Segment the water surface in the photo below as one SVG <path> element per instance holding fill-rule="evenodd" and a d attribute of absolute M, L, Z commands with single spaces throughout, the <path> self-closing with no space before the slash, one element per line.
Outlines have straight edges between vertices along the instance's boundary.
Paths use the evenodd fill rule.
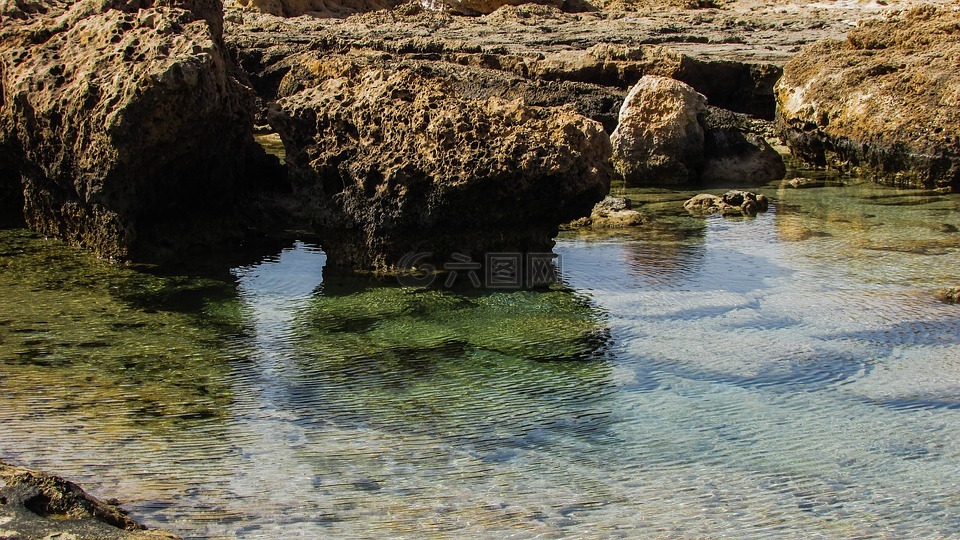
<path fill-rule="evenodd" d="M 657 218 L 636 232 L 609 234 L 566 233 L 558 240 L 564 283 L 550 290 L 511 292 L 402 288 L 389 283 L 323 278 L 324 252 L 301 240 L 245 263 L 211 263 L 202 270 L 163 271 L 115 266 L 22 231 L 0 231 L 0 459 L 56 471 L 106 497 L 120 495 L 133 515 L 149 524 L 195 538 L 390 537 L 634 538 L 639 537 L 960 537 L 960 308 L 933 299 L 936 288 L 960 282 L 960 198 L 863 185 L 794 191 L 773 185 L 758 190 L 776 199 L 771 211 L 754 219 L 691 218 L 677 210 L 686 195 L 647 189 L 626 192 Z"/>

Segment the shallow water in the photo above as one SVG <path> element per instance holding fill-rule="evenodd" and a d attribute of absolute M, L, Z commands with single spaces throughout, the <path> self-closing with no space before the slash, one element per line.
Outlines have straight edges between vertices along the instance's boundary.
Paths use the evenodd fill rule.
<path fill-rule="evenodd" d="M 566 232 L 558 241 L 564 284 L 549 291 L 497 293 L 460 289 L 415 290 L 379 283 L 323 278 L 323 251 L 302 241 L 248 263 L 217 263 L 177 273 L 114 266 L 22 231 L 0 231 L 0 459 L 56 471 L 106 497 L 122 496 L 132 514 L 150 525 L 197 538 L 392 537 L 634 538 L 639 537 L 960 537 L 960 308 L 933 299 L 935 288 L 960 283 L 960 197 L 920 194 L 865 184 L 809 190 L 759 188 L 777 203 L 757 219 L 689 218 L 676 211 L 685 195 L 646 189 L 626 192 L 657 219 L 637 232 L 599 235 Z"/>

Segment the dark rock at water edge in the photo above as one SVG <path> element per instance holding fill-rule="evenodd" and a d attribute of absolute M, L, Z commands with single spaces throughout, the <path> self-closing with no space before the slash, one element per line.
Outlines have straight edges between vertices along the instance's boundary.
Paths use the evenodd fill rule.
<path fill-rule="evenodd" d="M 330 56 L 303 55 L 281 84 L 280 97 L 268 118 L 285 143 L 291 177 L 328 255 L 329 267 L 366 271 L 392 271 L 410 252 L 427 252 L 444 261 L 456 253 L 480 260 L 489 252 L 549 252 L 559 225 L 587 213 L 609 191 L 609 139 L 601 125 L 566 107 L 537 107 L 520 100 L 499 97 L 502 86 L 478 87 L 475 68 L 439 63 L 397 59 L 377 53 Z"/>
<path fill-rule="evenodd" d="M 125 514 L 116 503 L 102 501 L 88 494 L 79 486 L 60 477 L 0 462 L 0 538 L 12 540 L 16 539 L 65 538 L 76 540 L 176 540 L 178 536 L 163 531 L 149 530 Z"/>
<path fill-rule="evenodd" d="M 960 21 L 960 12 L 949 6 L 928 6 L 917 7 L 895 18 L 865 22 L 849 32 L 846 41 L 826 40 L 807 47 L 784 67 L 784 75 L 776 87 L 779 128 L 783 139 L 797 156 L 816 165 L 829 165 L 856 176 L 867 177 L 881 183 L 909 187 L 931 187 L 960 186 L 960 76 L 956 59 L 960 51 L 956 28 Z"/>
<path fill-rule="evenodd" d="M 238 81 L 241 76 L 227 58 L 222 40 L 222 12 L 217 1 L 206 0 L 132 4 L 84 0 L 74 3 L 47 1 L 40 7 L 8 3 L 0 29 L 0 74 L 3 106 L 0 110 L 0 147 L 9 159 L 2 159 L 0 176 L 22 178 L 24 219 L 32 230 L 90 248 L 103 258 L 148 260 L 241 238 L 266 223 L 263 193 L 282 187 L 263 184 L 277 172 L 252 138 L 253 94 Z"/>

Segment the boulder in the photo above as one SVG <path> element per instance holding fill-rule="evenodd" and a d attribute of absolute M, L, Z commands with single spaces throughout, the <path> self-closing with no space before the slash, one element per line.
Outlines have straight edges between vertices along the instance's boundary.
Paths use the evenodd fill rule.
<path fill-rule="evenodd" d="M 465 255 L 480 261 L 485 253 L 550 251 L 559 225 L 586 213 L 609 191 L 610 142 L 601 125 L 566 107 L 538 107 L 500 97 L 502 87 L 478 88 L 475 81 L 484 80 L 475 69 L 442 63 L 397 59 L 388 55 L 359 53 L 344 55 L 303 55 L 280 84 L 280 99 L 270 108 L 269 120 L 284 141 L 290 173 L 298 193 L 322 239 L 330 269 L 396 271 L 404 256 L 414 252 L 432 253 L 436 259 L 449 260 L 452 254 Z"/>
<path fill-rule="evenodd" d="M 778 108 L 777 119 L 783 138 L 797 156 L 816 165 L 831 165 L 854 175 L 866 177 L 887 184 L 910 187 L 940 187 L 960 185 L 960 72 L 958 68 L 960 11 L 954 6 L 939 7 L 926 4 L 889 19 L 863 22 L 849 33 L 845 41 L 827 40 L 808 46 L 785 66 L 783 76 L 775 89 Z"/>
<path fill-rule="evenodd" d="M 698 117 L 707 110 L 706 98 L 684 83 L 668 78 L 656 76 L 644 76 L 630 91 L 620 110 L 619 125 L 611 137 L 613 167 L 629 185 L 679 185 L 696 181 L 704 159 L 704 132 Z"/>
<path fill-rule="evenodd" d="M 154 259 L 189 246 L 219 245 L 226 239 L 239 239 L 260 214 L 250 203 L 257 171 L 250 169 L 267 163 L 252 138 L 252 93 L 239 82 L 222 43 L 222 13 L 216 0 L 134 1 L 108 0 L 46 1 L 40 3 L 14 2 L 4 4 L 0 35 L 0 155 L 0 178 L 19 177 L 23 183 L 23 211 L 27 225 L 38 232 L 91 248 L 100 256 L 111 259 Z"/>
<path fill-rule="evenodd" d="M 727 216 L 754 216 L 758 213 L 767 211 L 769 202 L 765 196 L 744 191 L 732 190 L 721 196 L 709 194 L 698 194 L 684 203 L 684 208 L 693 215 L 700 216 L 715 214 Z"/>
<path fill-rule="evenodd" d="M 786 167 L 781 155 L 769 145 L 763 135 L 750 127 L 750 120 L 742 115 L 711 107 L 701 120 L 704 127 L 704 151 L 705 161 L 699 176 L 702 183 L 714 184 L 762 185 L 783 178 L 786 173 Z"/>
<path fill-rule="evenodd" d="M 176 540 L 178 536 L 163 531 L 149 530 L 125 514 L 115 503 L 102 501 L 88 494 L 77 485 L 60 477 L 29 469 L 0 463 L 0 538 L 37 538 L 85 540 Z"/>

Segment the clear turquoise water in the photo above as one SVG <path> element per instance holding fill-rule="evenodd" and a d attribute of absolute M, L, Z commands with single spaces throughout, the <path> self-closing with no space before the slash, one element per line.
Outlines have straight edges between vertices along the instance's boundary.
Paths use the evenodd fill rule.
<path fill-rule="evenodd" d="M 323 278 L 323 251 L 302 241 L 247 263 L 212 262 L 203 268 L 173 273 L 113 266 L 21 231 L 0 231 L 0 459 L 56 471 L 106 497 L 120 496 L 135 518 L 189 537 L 236 538 L 493 538 L 781 537 L 960 538 L 960 308 L 933 299 L 935 289 L 960 282 L 960 196 L 925 195 L 865 185 L 809 190 L 759 189 L 777 201 L 771 211 L 755 219 L 689 218 L 677 210 L 685 195 L 652 190 L 627 193 L 657 218 L 631 234 L 564 233 L 558 241 L 565 285 L 550 291 L 509 293 L 402 289 L 392 285 Z"/>

